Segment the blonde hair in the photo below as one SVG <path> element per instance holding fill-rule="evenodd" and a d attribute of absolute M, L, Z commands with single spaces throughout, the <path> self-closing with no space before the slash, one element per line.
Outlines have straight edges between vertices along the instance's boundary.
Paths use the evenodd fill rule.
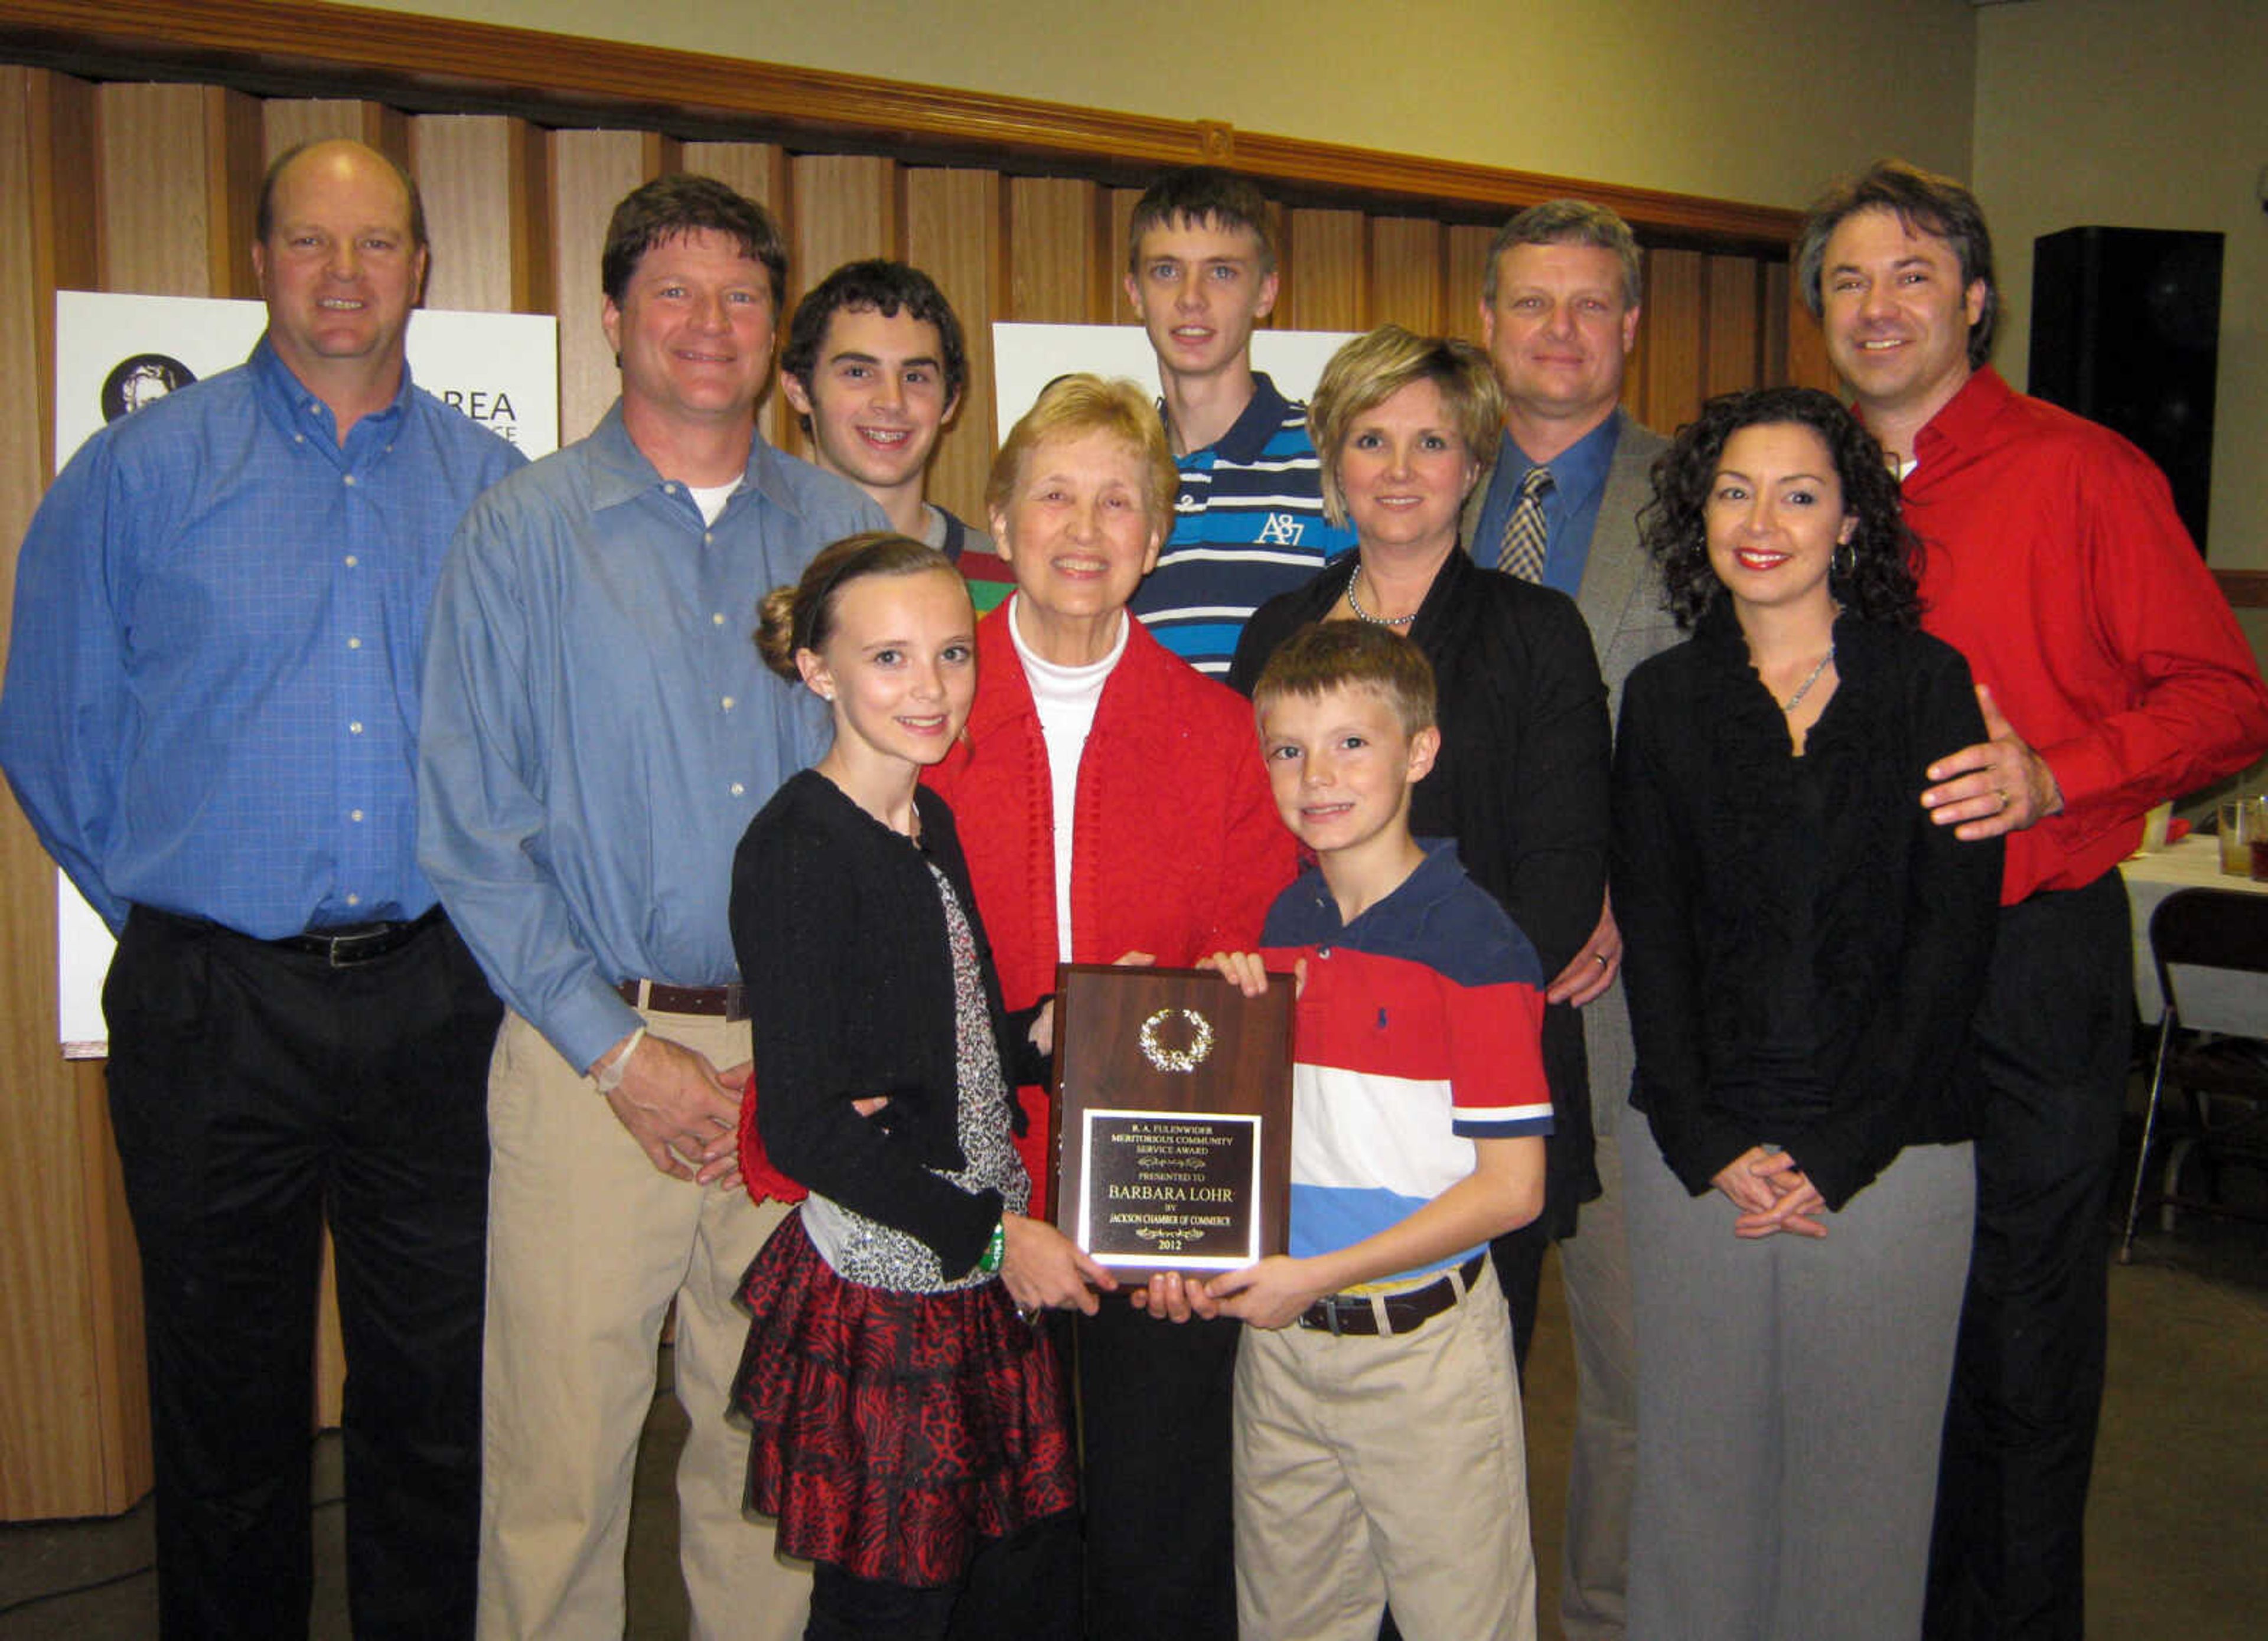
<path fill-rule="evenodd" d="M 753 636 L 761 656 L 770 671 L 792 683 L 801 679 L 795 658 L 799 650 L 823 651 L 834 630 L 836 612 L 843 589 L 871 576 L 906 576 L 942 570 L 961 584 L 961 577 L 943 553 L 911 538 L 891 532 L 864 532 L 833 542 L 814 557 L 797 584 L 772 588 L 761 600 L 759 625 Z"/>
<path fill-rule="evenodd" d="M 1148 519 L 1163 532 L 1170 527 L 1179 479 L 1158 409 L 1138 386 L 1130 380 L 1079 373 L 1059 376 L 1046 385 L 1031 408 L 1012 429 L 993 462 L 984 497 L 989 512 L 1003 514 L 1020 487 L 1032 451 L 1049 439 L 1076 439 L 1095 433 L 1111 433 L 1136 453 L 1145 468 L 1144 504 Z"/>
<path fill-rule="evenodd" d="M 1447 417 L 1478 467 L 1476 483 L 1494 463 L 1505 404 L 1487 356 L 1471 343 L 1457 339 L 1420 336 L 1398 325 L 1388 323 L 1342 346 L 1328 363 L 1309 404 L 1307 425 L 1319 458 L 1324 509 L 1332 523 L 1344 526 L 1348 519 L 1338 473 L 1339 453 L 1353 422 L 1408 386 L 1423 379 L 1435 384 Z"/>

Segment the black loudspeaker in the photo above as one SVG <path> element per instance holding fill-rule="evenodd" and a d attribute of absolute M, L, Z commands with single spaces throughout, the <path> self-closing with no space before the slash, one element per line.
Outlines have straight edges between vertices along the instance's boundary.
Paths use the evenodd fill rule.
<path fill-rule="evenodd" d="M 2211 477 L 2223 241 L 2221 233 L 2091 226 L 2069 229 L 2035 239 L 2029 390 L 2035 395 L 2112 428 L 2137 445 L 2166 472 L 2181 519 L 2202 552 L 2205 547 Z"/>

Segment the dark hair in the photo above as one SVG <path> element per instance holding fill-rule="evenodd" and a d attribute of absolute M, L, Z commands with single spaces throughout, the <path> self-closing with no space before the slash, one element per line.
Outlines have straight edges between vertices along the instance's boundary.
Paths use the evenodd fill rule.
<path fill-rule="evenodd" d="M 400 163 L 380 151 L 350 139 L 317 138 L 294 143 L 277 157 L 266 170 L 260 187 L 255 207 L 254 240 L 265 245 L 274 230 L 274 198 L 281 175 L 291 165 L 313 149 L 335 143 L 343 143 L 361 150 L 383 163 L 393 173 L 406 193 L 409 235 L 414 247 L 425 247 L 428 242 L 426 221 L 421 193 L 415 180 Z"/>
<path fill-rule="evenodd" d="M 1426 656 L 1408 637 L 1384 626 L 1361 622 L 1336 621 L 1311 623 L 1298 629 L 1270 655 L 1253 688 L 1256 717 L 1264 715 L 1270 703 L 1288 695 L 1314 700 L 1339 688 L 1364 689 L 1377 695 L 1395 713 L 1406 737 L 1437 724 L 1436 682 Z"/>
<path fill-rule="evenodd" d="M 1827 244 L 1836 229 L 1851 216 L 1869 210 L 1890 210 L 1909 232 L 1925 233 L 1945 241 L 1957 257 L 1962 290 L 1981 280 L 1985 289 L 1980 313 L 1968 332 L 1968 358 L 1971 369 L 1981 368 L 1989 357 L 2000 312 L 1990 233 L 1976 196 L 1960 182 L 1895 158 L 1884 158 L 1858 175 L 1837 181 L 1810 206 L 1793 254 L 1798 287 L 1806 306 L 1815 318 L 1823 312 L 1822 275 Z"/>
<path fill-rule="evenodd" d="M 783 373 L 795 377 L 808 393 L 832 317 L 843 309 L 874 311 L 887 319 L 903 312 L 912 320 L 933 325 L 938 331 L 947 407 L 958 401 L 968 379 L 965 342 L 960 321 L 942 292 L 927 274 L 907 264 L 880 258 L 850 261 L 835 270 L 800 299 L 790 324 L 780 367 Z M 805 433 L 810 432 L 810 417 L 799 417 Z"/>
<path fill-rule="evenodd" d="M 1625 309 L 1639 308 L 1642 296 L 1642 264 L 1639 250 L 1627 222 L 1611 210 L 1587 201 L 1558 198 L 1529 208 L 1511 217 L 1498 232 L 1488 252 L 1481 298 L 1484 306 L 1493 306 L 1498 282 L 1498 266 L 1504 253 L 1516 246 L 1580 245 L 1613 252 L 1622 263 Z"/>
<path fill-rule="evenodd" d="M 1138 200 L 1128 223 L 1129 274 L 1139 279 L 1141 239 L 1151 229 L 1179 224 L 1204 224 L 1219 231 L 1249 230 L 1258 241 L 1258 270 L 1263 277 L 1277 269 L 1277 254 L 1268 220 L 1268 202 L 1253 182 L 1239 175 L 1209 166 L 1192 166 L 1171 172 L 1154 181 Z"/>
<path fill-rule="evenodd" d="M 822 651 L 833 635 L 840 592 L 855 582 L 873 576 L 900 577 L 942 570 L 961 585 L 960 575 L 942 552 L 895 532 L 873 531 L 840 539 L 826 547 L 814 558 L 796 584 L 772 588 L 761 600 L 759 625 L 754 636 L 761 657 L 770 670 L 792 683 L 801 677 L 794 657 L 799 650 Z"/>
<path fill-rule="evenodd" d="M 695 232 L 711 231 L 730 237 L 741 253 L 762 265 L 769 277 L 775 315 L 784 302 L 786 269 L 784 242 L 773 217 L 761 206 L 716 179 L 681 173 L 649 181 L 625 196 L 615 207 L 609 220 L 601 261 L 601 287 L 607 298 L 620 308 L 643 257 L 657 244 Z"/>
<path fill-rule="evenodd" d="M 1901 516 L 1898 487 L 1879 444 L 1845 408 L 1824 392 L 1807 387 L 1771 387 L 1720 395 L 1705 401 L 1697 420 L 1683 426 L 1652 469 L 1654 497 L 1640 515 L 1641 541 L 1662 569 L 1668 608 L 1680 627 L 1690 630 L 1725 592 L 1708 558 L 1705 512 L 1725 446 L 1733 434 L 1749 426 L 1796 424 L 1816 432 L 1829 453 L 1842 491 L 1845 511 L 1858 520 L 1850 542 L 1834 553 L 1829 579 L 1830 594 L 1849 613 L 1866 621 L 1912 628 L 1922 612 L 1916 581 L 1917 542 Z"/>

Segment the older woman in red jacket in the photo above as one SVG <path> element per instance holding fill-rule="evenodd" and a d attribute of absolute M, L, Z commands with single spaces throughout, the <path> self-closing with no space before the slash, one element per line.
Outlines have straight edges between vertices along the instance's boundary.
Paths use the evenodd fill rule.
<path fill-rule="evenodd" d="M 1156 410 L 1133 384 L 1073 375 L 1053 382 L 1005 441 L 986 492 L 992 533 L 1017 591 L 978 624 L 979 684 L 963 743 L 924 777 L 952 803 L 1008 1009 L 1026 1008 L 1053 990 L 1057 963 L 1130 960 L 1187 967 L 1213 951 L 1253 949 L 1269 904 L 1295 872 L 1293 842 L 1276 817 L 1248 703 L 1169 654 L 1125 607 L 1169 533 L 1178 479 Z M 1237 1336 L 1233 1321 L 1161 1326 L 1108 1297 L 1098 1318 L 1079 1323 L 1090 1635 L 1234 1636 L 1229 1495 L 1230 1392 Z M 1020 1090 L 1027 1127 L 1020 1141 L 1037 1192 L 1050 1175 L 1045 1090 Z"/>

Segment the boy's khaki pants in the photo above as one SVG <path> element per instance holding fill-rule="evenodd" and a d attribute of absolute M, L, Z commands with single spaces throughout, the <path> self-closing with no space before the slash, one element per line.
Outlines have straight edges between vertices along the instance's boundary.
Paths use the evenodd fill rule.
<path fill-rule="evenodd" d="M 1239 1611 L 1241 1641 L 1375 1641 L 1381 1608 L 1390 1601 L 1399 1629 L 1412 1637 L 1456 1637 L 1460 1641 L 1534 1641 L 1535 1587 L 1526 1490 L 1523 1425 L 1506 1308 L 1491 1264 L 1484 1259 L 1482 1274 L 1464 1300 L 1405 1335 L 1337 1336 L 1294 1326 L 1246 1331 L 1236 1372 L 1234 1458 Z"/>

